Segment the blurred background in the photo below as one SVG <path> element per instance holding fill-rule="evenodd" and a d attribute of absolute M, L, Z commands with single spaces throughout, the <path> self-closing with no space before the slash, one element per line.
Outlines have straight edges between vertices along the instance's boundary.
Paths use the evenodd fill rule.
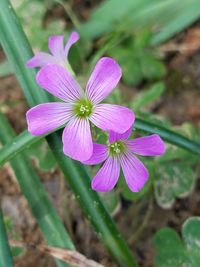
<path fill-rule="evenodd" d="M 115 58 L 122 68 L 123 74 L 119 87 L 109 97 L 108 102 L 126 105 L 133 109 L 138 117 L 170 128 L 200 143 L 200 0 L 138 0 L 42 0 L 11 0 L 34 51 L 48 51 L 47 42 L 50 35 L 63 34 L 66 41 L 72 29 L 78 31 L 81 37 L 77 44 L 70 51 L 69 60 L 81 84 L 85 84 L 91 70 L 99 58 L 105 55 Z M 142 267 L 154 267 L 155 250 L 153 236 L 162 227 L 169 226 L 179 232 L 184 221 L 191 216 L 200 216 L 200 200 L 199 159 L 186 151 L 168 144 L 167 151 L 165 155 L 157 159 L 143 159 L 151 174 L 151 179 L 140 193 L 133 193 L 129 191 L 122 178 L 119 185 L 113 192 L 102 194 L 104 203 L 114 218 L 136 256 Z M 28 153 L 62 219 L 79 251 L 88 257 L 100 262 L 106 266 L 112 267 L 117 266 L 112 260 L 98 240 L 81 211 L 69 187 L 65 182 L 47 145 L 42 141 L 29 149 Z M 7 163 L 0 171 L 0 193 L 9 236 L 13 239 L 22 240 L 27 243 L 42 244 L 43 239 L 37 224 L 30 211 L 26 201 L 20 191 L 14 175 Z M 27 127 L 25 117 L 28 106 L 10 65 L 1 48 L 0 53 L 0 108 L 8 117 L 17 133 L 21 132 Z M 35 251 L 18 249 L 13 251 L 17 267 L 54 267 L 55 263 L 52 258 Z M 90 170 L 92 176 L 98 168 L 94 167 Z M 101 137 L 97 133 L 97 139 Z"/>

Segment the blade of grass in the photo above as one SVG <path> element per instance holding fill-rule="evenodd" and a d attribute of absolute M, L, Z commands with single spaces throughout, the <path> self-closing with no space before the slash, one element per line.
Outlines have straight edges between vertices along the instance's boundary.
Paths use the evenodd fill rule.
<path fill-rule="evenodd" d="M 3 147 L 0 151 L 0 167 L 6 162 L 13 158 L 18 154 L 24 150 L 28 149 L 30 147 L 34 144 L 41 140 L 45 136 L 32 136 L 26 129 L 25 131 L 20 134 L 20 135 L 13 137 L 13 139 L 8 143 L 3 146 Z"/>
<path fill-rule="evenodd" d="M 1 209 L 0 210 L 0 267 L 14 267 L 10 250 L 8 243 L 6 231 L 4 223 L 3 216 Z"/>
<path fill-rule="evenodd" d="M 47 194 L 39 178 L 31 165 L 27 159 L 25 154 L 21 154 L 10 161 L 11 165 L 14 171 L 22 192 L 26 198 L 32 211 L 32 212 L 38 223 L 42 232 L 48 243 L 50 245 L 63 248 L 74 249 L 72 242 L 61 222 L 57 214 L 57 213 L 49 199 Z M 5 144 L 11 141 L 15 135 L 14 132 L 6 118 L 1 112 L 0 114 L 0 141 Z M 61 261 L 57 261 L 57 266 L 62 267 L 71 266 Z"/>
<path fill-rule="evenodd" d="M 123 238 L 122 238 L 113 221 L 100 200 L 97 193 L 91 190 L 90 185 L 90 179 L 85 168 L 79 163 L 71 160 L 62 154 L 62 144 L 60 134 L 56 133 L 50 135 L 47 139 L 58 162 L 80 204 L 101 240 L 116 260 L 121 267 L 134 267 L 138 266 L 132 254 Z M 9 1 L 7 0 L 1 0 L 0 18 L 1 38 L 2 45 L 6 54 L 11 62 L 14 70 L 26 97 L 30 105 L 36 104 L 42 102 L 48 102 L 49 100 L 46 94 L 41 89 L 39 90 L 33 84 L 35 71 L 31 71 L 25 68 L 25 63 L 32 55 L 32 53 L 26 38 Z"/>
<path fill-rule="evenodd" d="M 200 144 L 195 142 L 180 134 L 166 128 L 162 126 L 149 122 L 146 121 L 142 119 L 136 119 L 135 123 L 135 127 L 137 130 L 141 130 L 148 133 L 155 133 L 159 135 L 166 141 L 170 143 L 185 149 L 195 154 L 200 155 Z"/>

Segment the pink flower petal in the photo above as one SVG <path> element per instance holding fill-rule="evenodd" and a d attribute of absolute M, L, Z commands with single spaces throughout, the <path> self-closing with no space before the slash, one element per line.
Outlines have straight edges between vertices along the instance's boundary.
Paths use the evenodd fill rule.
<path fill-rule="evenodd" d="M 129 138 L 131 134 L 132 130 L 132 125 L 131 128 L 126 131 L 125 133 L 121 134 L 111 131 L 109 133 L 109 143 L 111 143 L 115 142 L 119 140 L 125 140 Z"/>
<path fill-rule="evenodd" d="M 127 145 L 133 153 L 138 154 L 144 156 L 157 156 L 162 155 L 165 151 L 165 145 L 159 135 L 155 134 L 152 135 L 138 138 L 137 138 L 133 140 L 128 140 L 126 143 Z"/>
<path fill-rule="evenodd" d="M 115 88 L 119 81 L 121 77 L 122 73 L 120 66 L 111 58 L 104 57 L 99 60 L 96 65 L 90 77 L 86 87 L 86 94 L 89 99 L 95 104 L 99 103 L 100 102 L 109 95 L 111 91 Z"/>
<path fill-rule="evenodd" d="M 83 164 L 90 165 L 94 165 L 99 164 L 106 160 L 106 159 L 108 156 L 108 150 L 106 145 L 99 144 L 95 143 L 93 143 L 93 153 L 90 159 L 86 161 L 83 162 Z"/>
<path fill-rule="evenodd" d="M 36 80 L 39 85 L 50 93 L 64 101 L 71 102 L 81 98 L 83 93 L 81 88 L 77 82 L 75 80 L 67 71 L 64 67 L 54 64 L 49 64 L 45 66 L 37 73 Z"/>
<path fill-rule="evenodd" d="M 96 175 L 93 179 L 92 182 L 92 189 L 101 192 L 106 192 L 112 190 L 116 184 L 118 180 L 120 172 L 120 165 L 118 159 L 115 157 L 109 157 L 105 162 Z"/>
<path fill-rule="evenodd" d="M 67 58 L 70 49 L 72 45 L 78 41 L 79 39 L 80 38 L 78 33 L 76 32 L 72 32 L 69 37 L 68 39 L 64 50 L 65 50 L 65 55 Z"/>
<path fill-rule="evenodd" d="M 33 135 L 40 135 L 48 133 L 52 131 L 65 124 L 72 116 L 71 107 L 69 104 L 56 102 L 57 103 L 51 102 L 53 103 L 48 103 L 40 104 L 30 109 L 26 114 L 27 121 L 28 125 L 28 131 Z"/>
<path fill-rule="evenodd" d="M 47 53 L 43 52 L 37 52 L 39 53 L 35 53 L 37 54 L 29 60 L 27 61 L 26 66 L 30 68 L 41 67 L 49 63 L 57 63 L 55 58 L 51 55 Z"/>
<path fill-rule="evenodd" d="M 64 39 L 62 35 L 56 35 L 54 36 L 50 36 L 48 41 L 48 45 L 49 49 L 53 55 L 54 56 L 59 60 L 57 61 L 64 61 L 65 59 L 64 46 L 63 41 Z"/>
<path fill-rule="evenodd" d="M 105 104 L 98 104 L 94 109 L 90 119 L 96 126 L 103 130 L 108 131 L 113 131 L 119 133 L 125 133 L 133 125 L 135 117 L 133 111 L 125 107 L 117 105 Z"/>
<path fill-rule="evenodd" d="M 130 188 L 131 191 L 135 192 L 139 192 L 144 186 L 147 181 L 149 176 L 148 171 L 141 161 L 134 156 L 133 154 L 129 153 L 127 153 L 121 157 L 121 164 L 124 175 L 129 188 Z"/>
<path fill-rule="evenodd" d="M 87 160 L 92 156 L 93 150 L 92 136 L 91 135 L 89 120 L 87 119 L 76 118 L 74 117 L 68 124 L 65 129 L 64 129 L 62 138 L 63 144 L 63 153 L 75 160 L 81 161 L 82 162 Z"/>

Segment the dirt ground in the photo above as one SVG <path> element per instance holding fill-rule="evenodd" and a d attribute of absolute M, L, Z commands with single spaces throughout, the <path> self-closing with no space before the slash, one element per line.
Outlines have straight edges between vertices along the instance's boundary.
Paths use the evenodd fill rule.
<path fill-rule="evenodd" d="M 190 121 L 196 124 L 200 123 L 200 49 L 189 55 L 182 54 L 176 51 L 166 55 L 166 59 L 168 68 L 168 74 L 166 79 L 167 89 L 165 94 L 155 106 L 150 108 L 156 113 L 164 115 L 168 118 L 176 125 L 182 124 L 183 122 Z M 109 267 L 117 266 L 112 260 L 98 240 L 87 221 L 84 217 L 69 188 L 65 183 L 60 171 L 56 169 L 52 173 L 42 172 L 38 170 L 40 176 L 49 194 L 72 238 L 78 250 L 85 255 Z M 138 260 L 142 267 L 153 267 L 153 255 L 152 236 L 158 229 L 164 226 L 170 226 L 180 231 L 182 223 L 190 216 L 200 216 L 200 182 L 198 179 L 196 189 L 188 198 L 177 200 L 172 210 L 164 210 L 158 207 L 154 201 L 151 214 L 143 231 L 138 240 L 132 241 L 130 245 Z M 17 233 L 25 243 L 31 243 L 38 244 L 45 243 L 37 224 L 30 211 L 26 200 L 21 193 L 14 175 L 9 165 L 7 163 L 0 171 L 0 190 L 1 202 L 4 214 L 12 218 Z M 11 75 L 0 79 L 0 106 L 2 111 L 6 114 L 15 130 L 17 134 L 26 129 L 25 113 L 28 107 L 15 77 Z M 150 204 L 145 201 L 136 207 L 130 202 L 122 200 L 120 208 L 114 218 L 125 238 L 127 241 L 137 230 L 137 226 L 144 221 L 146 207 Z M 29 250 L 15 260 L 16 267 L 54 267 L 55 265 L 51 257 L 38 252 Z M 84 11 L 77 10 L 82 18 L 86 18 L 92 7 L 91 1 L 87 1 L 89 6 Z M 0 55 L 0 60 L 3 61 L 4 57 L 2 51 Z M 127 92 L 131 92 L 132 88 L 126 88 Z M 138 89 L 134 87 L 133 95 Z M 185 33 L 180 36 L 184 39 Z"/>

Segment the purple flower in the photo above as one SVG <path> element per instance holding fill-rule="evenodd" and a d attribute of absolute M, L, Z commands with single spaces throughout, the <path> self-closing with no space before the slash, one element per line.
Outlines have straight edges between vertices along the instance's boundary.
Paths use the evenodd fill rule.
<path fill-rule="evenodd" d="M 162 155 L 165 151 L 165 146 L 162 140 L 159 135 L 155 134 L 148 136 L 137 138 L 133 140 L 128 140 L 131 133 L 131 129 L 123 134 L 119 134 L 111 131 L 109 135 L 109 143 L 106 147 L 106 145 L 94 143 L 93 146 L 93 154 L 91 158 L 83 163 L 89 165 L 93 165 L 98 164 L 104 162 L 103 166 L 100 169 L 95 176 L 92 181 L 92 189 L 98 191 L 102 192 L 106 192 L 112 190 L 116 184 L 118 180 L 120 173 L 120 166 L 121 166 L 127 183 L 131 191 L 136 192 L 140 191 L 143 187 L 148 179 L 149 175 L 148 171 L 141 161 L 135 156 L 135 154 L 143 156 L 157 156 Z"/>
<path fill-rule="evenodd" d="M 50 36 L 48 42 L 48 46 L 51 53 L 51 54 L 44 52 L 40 52 L 36 53 L 36 55 L 27 62 L 27 66 L 30 68 L 38 67 L 42 67 L 47 64 L 49 63 L 58 64 L 62 65 L 66 67 L 69 65 L 67 57 L 71 46 L 79 40 L 79 36 L 77 32 L 72 32 L 64 48 L 64 37 L 61 35 L 54 36 Z"/>
<path fill-rule="evenodd" d="M 67 123 L 68 123 L 63 132 L 62 141 L 63 139 L 63 150 L 66 155 L 76 160 L 83 161 L 87 160 L 92 156 L 93 150 L 93 145 L 90 127 L 90 122 L 105 131 L 114 131 L 120 133 L 124 133 L 130 128 L 134 121 L 134 114 L 130 109 L 118 105 L 104 104 L 99 104 L 103 99 L 107 97 L 117 84 L 121 77 L 121 69 L 119 66 L 113 59 L 104 57 L 100 59 L 97 63 L 92 73 L 86 86 L 86 90 L 84 92 L 79 85 L 63 66 L 48 64 L 41 68 L 36 77 L 37 83 L 47 91 L 65 102 L 56 102 L 40 104 L 30 109 L 27 113 L 28 130 L 33 135 L 41 135 L 50 132 Z"/>

